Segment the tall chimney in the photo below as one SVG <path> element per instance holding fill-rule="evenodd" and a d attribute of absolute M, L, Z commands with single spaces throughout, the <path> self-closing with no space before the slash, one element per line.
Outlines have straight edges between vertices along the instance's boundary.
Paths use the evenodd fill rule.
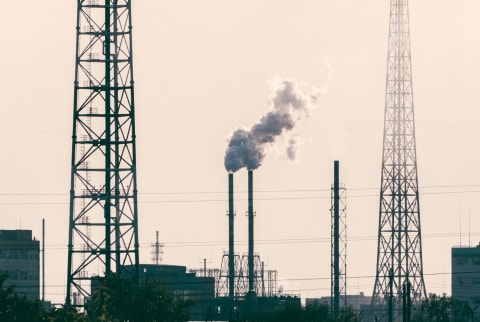
<path fill-rule="evenodd" d="M 254 292 L 254 222 L 253 201 L 253 171 L 248 169 L 248 280 L 249 292 Z"/>
<path fill-rule="evenodd" d="M 41 302 L 42 300 L 42 305 L 44 305 L 45 299 L 45 220 L 43 217 L 42 222 L 42 297 Z"/>
<path fill-rule="evenodd" d="M 233 178 L 233 173 L 229 173 L 228 177 L 229 191 L 229 208 L 228 212 L 229 222 L 229 256 L 228 254 L 229 262 L 228 266 L 229 271 L 228 275 L 229 287 L 229 296 L 232 300 L 234 297 L 235 269 L 234 258 L 234 200 L 233 183 L 234 185 Z"/>
<path fill-rule="evenodd" d="M 333 201 L 334 207 L 333 211 L 334 221 L 333 244 L 334 242 L 333 267 L 333 273 L 334 277 L 333 286 L 333 313 L 335 318 L 338 318 L 339 314 L 340 300 L 340 285 L 339 281 L 340 269 L 339 262 L 340 258 L 339 235 L 339 226 L 340 224 L 339 219 L 340 215 L 339 206 L 340 197 L 339 190 L 339 161 L 335 159 L 334 164 L 334 176 L 333 195 L 334 199 Z"/>

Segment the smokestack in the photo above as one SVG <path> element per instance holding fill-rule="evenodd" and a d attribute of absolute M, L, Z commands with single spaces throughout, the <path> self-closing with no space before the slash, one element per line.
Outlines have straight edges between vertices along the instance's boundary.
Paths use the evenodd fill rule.
<path fill-rule="evenodd" d="M 253 200 L 253 171 L 249 169 L 248 174 L 248 276 L 249 292 L 254 292 L 254 223 Z"/>
<path fill-rule="evenodd" d="M 45 298 L 45 220 L 43 217 L 42 222 L 42 304 L 44 304 Z"/>
<path fill-rule="evenodd" d="M 340 195 L 339 192 L 339 161 L 335 159 L 334 164 L 334 183 L 333 187 L 334 193 L 334 211 L 333 209 L 334 215 L 334 249 L 333 260 L 334 258 L 333 267 L 334 271 L 333 292 L 334 295 L 333 300 L 333 309 L 334 317 L 338 318 L 339 314 L 340 300 L 340 285 L 339 281 L 340 273 L 340 265 L 339 267 L 340 256 L 339 235 L 340 237 L 339 228 L 340 223 L 339 220 L 340 215 L 339 206 Z"/>
<path fill-rule="evenodd" d="M 229 271 L 228 275 L 229 285 L 229 296 L 232 300 L 234 297 L 234 281 L 235 276 L 234 253 L 234 199 L 233 194 L 234 196 L 233 187 L 234 182 L 233 179 L 233 173 L 229 173 L 228 177 L 229 191 L 229 208 L 228 212 L 229 222 L 229 264 L 228 263 Z"/>

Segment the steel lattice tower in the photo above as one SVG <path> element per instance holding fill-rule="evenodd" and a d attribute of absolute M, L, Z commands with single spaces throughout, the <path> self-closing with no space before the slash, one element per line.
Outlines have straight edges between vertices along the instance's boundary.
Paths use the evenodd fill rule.
<path fill-rule="evenodd" d="M 382 168 L 380 198 L 377 267 L 372 303 L 373 310 L 383 310 L 377 314 L 378 321 L 397 321 L 403 317 L 409 320 L 410 308 L 420 304 L 422 299 L 427 298 L 423 275 L 420 214 L 415 135 L 410 40 L 408 0 L 390 0 L 390 15 L 386 88 Z"/>
<path fill-rule="evenodd" d="M 92 275 L 102 276 L 111 273 L 138 279 L 139 252 L 138 254 L 136 159 L 134 111 L 134 89 L 132 52 L 131 0 L 77 0 L 76 58 L 73 123 L 68 255 L 67 286 L 66 302 L 81 307 L 90 296 L 90 282 Z"/>

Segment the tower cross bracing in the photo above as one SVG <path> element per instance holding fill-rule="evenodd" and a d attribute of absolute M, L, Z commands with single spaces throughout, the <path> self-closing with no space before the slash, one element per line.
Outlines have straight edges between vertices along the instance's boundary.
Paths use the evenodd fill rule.
<path fill-rule="evenodd" d="M 139 248 L 137 229 L 138 223 L 137 206 L 136 156 L 134 109 L 134 90 L 132 49 L 131 0 L 77 0 L 76 49 L 72 146 L 67 283 L 66 302 L 78 306 L 83 306 L 85 300 L 92 296 L 90 283 L 92 275 L 102 276 L 111 273 L 138 279 Z"/>
<path fill-rule="evenodd" d="M 382 310 L 382 314 L 377 314 L 378 321 L 399 321 L 402 317 L 405 298 L 414 306 L 419 305 L 426 296 L 426 291 L 423 276 L 420 212 L 417 168 L 414 113 L 408 4 L 408 0 L 390 0 L 390 14 L 384 124 L 383 150 L 379 213 L 378 247 L 376 276 L 371 308 Z M 404 294 L 404 290 L 409 290 L 408 294 Z"/>

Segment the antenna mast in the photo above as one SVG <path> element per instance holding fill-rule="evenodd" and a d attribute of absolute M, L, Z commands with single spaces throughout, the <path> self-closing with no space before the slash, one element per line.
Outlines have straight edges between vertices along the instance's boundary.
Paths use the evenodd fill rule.
<path fill-rule="evenodd" d="M 152 260 L 155 265 L 159 265 L 162 261 L 163 257 L 163 250 L 164 244 L 159 242 L 159 233 L 160 232 L 156 231 L 156 239 L 155 243 L 151 244 L 152 250 L 151 255 L 152 253 Z"/>

